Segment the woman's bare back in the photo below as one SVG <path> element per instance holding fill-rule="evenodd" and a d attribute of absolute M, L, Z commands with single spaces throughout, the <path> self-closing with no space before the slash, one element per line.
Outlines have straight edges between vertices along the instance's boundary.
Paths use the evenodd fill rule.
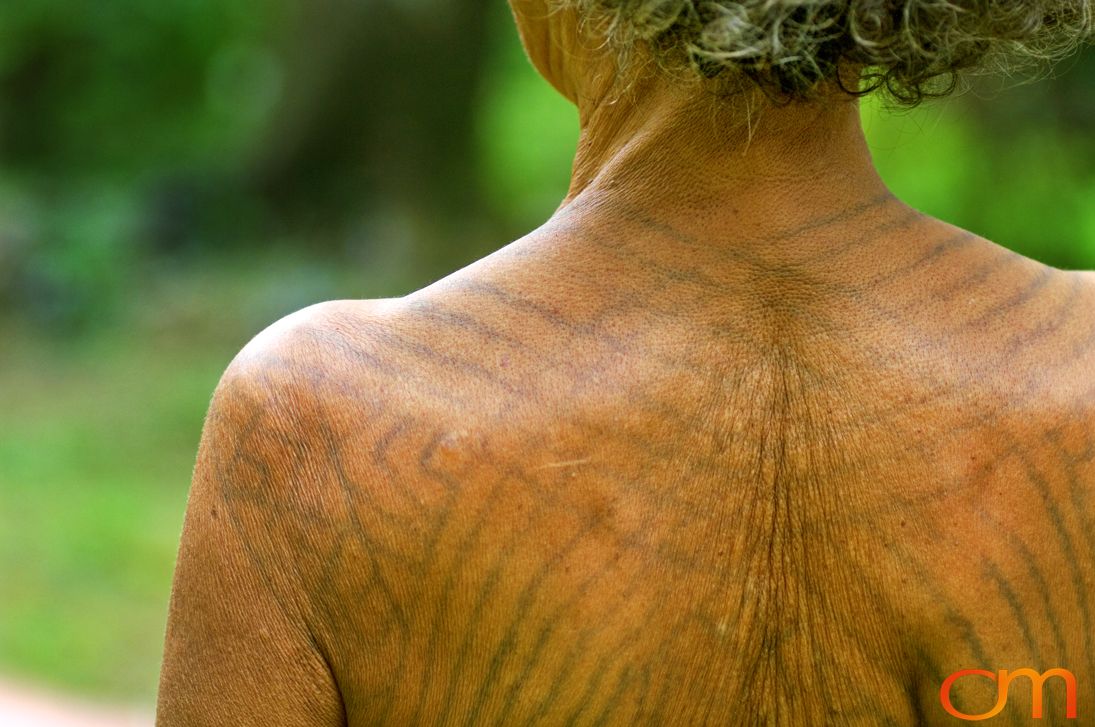
<path fill-rule="evenodd" d="M 314 406 L 327 424 L 324 468 L 338 472 L 339 497 L 325 505 L 326 533 L 310 570 L 322 570 L 318 639 L 344 698 L 350 724 L 659 725 L 949 724 L 938 695 L 943 679 L 959 669 L 1067 668 L 1078 678 L 1082 714 L 1095 711 L 1095 375 L 1095 288 L 1089 275 L 1051 270 L 946 226 L 920 220 L 913 225 L 927 253 L 892 263 L 868 285 L 850 285 L 785 262 L 764 272 L 736 271 L 739 288 L 719 287 L 684 268 L 659 278 L 597 275 L 627 254 L 627 244 L 610 244 L 577 260 L 570 246 L 590 244 L 579 231 L 541 232 L 404 299 L 328 306 L 292 332 L 295 367 L 305 350 L 326 373 Z M 997 699 L 993 682 L 973 676 L 954 684 L 953 705 L 969 714 L 988 712 Z M 1013 686 L 1007 709 L 1021 722 L 1031 716 L 1031 689 Z M 1064 689 L 1050 679 L 1044 704 L 1049 722 L 1064 715 Z M 909 289 L 907 274 L 915 268 L 923 288 Z"/>
<path fill-rule="evenodd" d="M 944 680 L 958 670 L 1068 669 L 1077 678 L 1080 715 L 1095 711 L 1095 532 L 1091 493 L 1095 478 L 1095 290 L 1091 274 L 1058 272 L 880 197 L 784 246 L 706 243 L 662 225 L 600 217 L 586 225 L 553 224 L 412 295 L 397 299 L 323 304 L 290 317 L 255 338 L 227 371 L 207 420 L 177 573 L 160 705 L 166 724 L 201 725 L 210 714 L 309 715 L 308 725 L 661 725 L 949 724 L 938 695 Z M 955 709 L 980 715 L 996 703 L 995 683 L 973 675 L 948 690 Z M 1013 685 L 1006 710 L 1020 723 L 1031 715 L 1033 690 Z M 1062 718 L 1066 696 L 1061 679 L 1045 685 L 1045 716 Z M 268 643 L 261 655 L 229 645 Z"/>

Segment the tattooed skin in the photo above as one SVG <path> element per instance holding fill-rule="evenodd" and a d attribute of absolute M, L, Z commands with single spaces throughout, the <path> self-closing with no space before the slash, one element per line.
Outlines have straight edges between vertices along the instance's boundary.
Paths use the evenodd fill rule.
<path fill-rule="evenodd" d="M 1095 716 L 1095 274 L 1052 269 L 914 210 L 892 197 L 874 174 L 852 103 L 777 110 L 759 131 L 728 122 L 717 149 L 671 88 L 652 86 L 650 107 L 598 106 L 575 76 L 549 78 L 581 101 L 583 136 L 568 200 L 544 227 L 428 287 L 396 300 L 328 302 L 291 316 L 259 335 L 233 362 L 215 394 L 202 439 L 178 562 L 161 683 L 158 725 L 199 725 L 895 725 L 962 725 L 939 706 L 940 684 L 959 669 L 1066 668 L 1077 676 L 1080 723 Z M 993 682 L 974 678 L 955 683 L 952 703 L 965 713 L 985 712 L 997 701 Z M 521 30 L 539 67 L 567 71 L 549 57 L 554 26 L 526 24 Z M 995 724 L 1029 725 L 1034 693 L 1019 682 Z M 1061 683 L 1045 686 L 1045 724 L 1065 724 Z"/>
<path fill-rule="evenodd" d="M 1095 284 L 1081 275 L 1053 271 L 912 215 L 885 234 L 922 234 L 925 242 L 863 284 L 840 275 L 852 246 L 828 259 L 826 277 L 736 254 L 725 278 L 653 260 L 635 261 L 660 276 L 647 287 L 617 272 L 634 256 L 629 234 L 657 235 L 666 256 L 695 242 L 682 232 L 621 218 L 614 238 L 562 229 L 542 231 L 462 274 L 399 301 L 324 304 L 284 321 L 252 344 L 226 375 L 209 418 L 188 516 L 178 578 L 200 582 L 177 594 L 171 633 L 183 639 L 168 655 L 164 724 L 214 724 L 188 715 L 210 703 L 261 694 L 262 714 L 278 714 L 280 700 L 328 725 L 569 724 L 943 724 L 936 693 L 943 677 L 960 668 L 1069 667 L 1081 682 L 1081 710 L 1093 709 L 1095 406 Z M 995 699 L 975 680 L 953 694 L 968 713 L 986 711 Z M 268 649 L 294 664 L 293 678 L 268 674 L 255 662 Z M 900 204 L 880 198 L 848 212 L 854 220 Z M 1015 689 L 1007 712 L 1020 725 L 1030 697 Z M 189 598 L 219 603 L 211 612 L 188 613 Z M 903 284 L 913 270 L 927 287 L 912 294 Z M 260 655 L 235 653 L 234 640 L 251 642 Z M 547 246 L 558 256 L 550 265 L 539 260 Z M 180 690 L 172 679 L 203 682 Z M 250 685 L 231 686 L 242 670 Z"/>

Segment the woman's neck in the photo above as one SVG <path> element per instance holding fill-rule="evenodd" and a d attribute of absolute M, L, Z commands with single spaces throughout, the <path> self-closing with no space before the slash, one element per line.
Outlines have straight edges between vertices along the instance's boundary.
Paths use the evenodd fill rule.
<path fill-rule="evenodd" d="M 756 93 L 719 100 L 673 84 L 666 78 L 649 80 L 619 99 L 603 93 L 581 108 L 582 129 L 569 192 L 559 214 L 610 206 L 688 231 L 700 226 L 710 236 L 747 229 L 794 228 L 888 196 L 888 190 L 875 169 L 861 127 L 856 101 L 838 96 L 818 103 L 775 106 Z"/>

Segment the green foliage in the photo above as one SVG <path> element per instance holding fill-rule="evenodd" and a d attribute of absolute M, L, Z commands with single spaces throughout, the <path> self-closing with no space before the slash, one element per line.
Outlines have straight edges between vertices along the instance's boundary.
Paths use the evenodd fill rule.
<path fill-rule="evenodd" d="M 0 240 L 0 281 L 14 279 L 4 298 L 42 325 L 65 333 L 116 317 L 135 269 L 148 251 L 159 211 L 157 198 L 182 174 L 209 180 L 234 173 L 250 151 L 250 143 L 265 122 L 279 91 L 281 69 L 267 41 L 277 30 L 278 3 L 257 4 L 233 0 L 129 0 L 123 3 L 83 4 L 40 0 L 0 5 L 0 207 L 15 217 L 4 222 L 22 233 L 17 248 Z"/>
<path fill-rule="evenodd" d="M 864 123 L 876 165 L 889 186 L 901 198 L 922 211 L 965 228 L 1033 258 L 1066 269 L 1095 267 L 1095 237 L 1091 233 L 1091 221 L 1095 214 L 1095 141 L 1087 134 L 1054 127 L 1047 123 L 1025 127 L 1008 136 L 988 134 L 971 111 L 970 99 L 955 99 L 905 112 L 888 111 L 874 101 L 864 104 Z M 1008 101 L 1006 95 L 995 100 L 1002 105 Z"/>
<path fill-rule="evenodd" d="M 147 172 L 151 168 L 206 162 L 238 151 L 276 87 L 278 68 L 262 44 L 275 26 L 280 3 L 255 4 L 238 0 L 129 0 L 120 3 L 76 4 L 54 0 L 4 4 L 0 8 L 0 70 L 5 98 L 2 117 L 6 164 L 50 170 L 66 176 L 91 171 L 116 177 Z"/>
<path fill-rule="evenodd" d="M 0 555 L 0 572 L 5 573 L 0 608 L 0 668 L 45 678 L 91 692 L 150 698 L 157 674 L 166 601 L 192 461 L 205 404 L 223 361 L 206 350 L 190 353 L 118 341 L 90 350 L 35 351 L 33 356 L 8 358 L 0 373 L 0 394 L 8 416 L 21 425 L 0 438 Z"/>
<path fill-rule="evenodd" d="M 490 202 L 498 214 L 519 229 L 530 229 L 546 219 L 564 197 L 569 183 L 570 169 L 578 134 L 577 109 L 552 89 L 535 71 L 516 40 L 511 18 L 499 13 L 495 18 L 497 26 L 483 85 L 485 90 L 480 106 L 480 121 L 477 138 L 482 173 Z"/>

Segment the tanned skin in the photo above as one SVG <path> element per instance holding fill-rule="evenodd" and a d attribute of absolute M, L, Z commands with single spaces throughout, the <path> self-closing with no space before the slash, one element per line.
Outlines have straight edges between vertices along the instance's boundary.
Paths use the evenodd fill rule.
<path fill-rule="evenodd" d="M 1079 723 L 1095 719 L 1095 274 L 1055 270 L 913 210 L 889 194 L 872 166 L 853 102 L 838 99 L 744 112 L 729 102 L 721 114 L 661 76 L 640 81 L 634 96 L 610 101 L 609 68 L 567 13 L 545 14 L 544 0 L 513 0 L 522 35 L 536 65 L 581 111 L 582 134 L 570 195 L 546 226 L 442 280 L 401 299 L 324 303 L 291 316 L 259 335 L 232 363 L 215 395 L 202 440 L 176 573 L 157 719 L 161 727 L 393 725 L 963 725 L 939 706 L 940 683 L 958 669 L 1069 668 L 1079 681 Z M 974 676 L 954 686 L 953 704 L 967 713 L 985 712 L 997 701 L 994 683 Z M 1004 714 L 987 724 L 1031 725 L 1031 688 L 1019 679 Z M 1046 685 L 1044 725 L 1065 723 L 1063 682 Z"/>

